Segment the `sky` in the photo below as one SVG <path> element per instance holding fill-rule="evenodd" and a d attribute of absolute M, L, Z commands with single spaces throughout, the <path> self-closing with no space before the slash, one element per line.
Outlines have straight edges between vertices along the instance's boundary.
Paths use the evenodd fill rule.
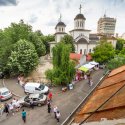
<path fill-rule="evenodd" d="M 79 9 L 80 3 L 82 6 L 82 14 L 86 17 L 85 28 L 91 30 L 92 34 L 97 32 L 97 23 L 100 17 L 104 17 L 102 16 L 106 13 L 107 17 L 112 17 L 117 19 L 115 32 L 120 34 L 121 36 L 125 31 L 125 0 L 0 0 L 0 29 L 3 29 L 9 26 L 13 22 L 18 23 L 23 18 L 24 22 L 30 24 L 33 28 L 34 32 L 36 30 L 41 30 L 41 31 L 44 35 L 53 34 L 55 33 L 55 27 L 59 20 L 60 15 L 60 13 L 62 17 L 62 21 L 66 24 L 66 31 L 67 33 L 74 28 L 74 20 L 75 16 L 79 13 Z"/>

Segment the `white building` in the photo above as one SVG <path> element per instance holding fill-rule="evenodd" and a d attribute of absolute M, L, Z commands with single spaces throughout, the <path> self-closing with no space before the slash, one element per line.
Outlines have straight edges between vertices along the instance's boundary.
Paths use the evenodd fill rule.
<path fill-rule="evenodd" d="M 74 40 L 75 50 L 76 53 L 85 55 L 93 51 L 93 49 L 96 45 L 97 41 L 99 40 L 96 34 L 90 34 L 90 31 L 92 30 L 85 29 L 85 23 L 86 19 L 82 13 L 81 12 L 81 4 L 80 7 L 80 13 L 76 15 L 76 17 L 74 19 L 74 29 L 70 31 L 69 32 L 71 36 L 72 36 Z M 66 25 L 61 21 L 61 18 L 60 20 L 56 26 L 55 28 L 56 30 L 55 37 L 55 41 L 50 43 L 50 56 L 52 56 L 52 49 L 56 44 L 56 43 L 60 42 L 61 38 L 65 36 L 68 33 L 65 33 L 65 29 Z"/>

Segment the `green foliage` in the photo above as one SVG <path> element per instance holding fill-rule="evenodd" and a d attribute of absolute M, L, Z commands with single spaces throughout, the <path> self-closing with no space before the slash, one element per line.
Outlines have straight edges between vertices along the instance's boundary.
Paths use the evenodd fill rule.
<path fill-rule="evenodd" d="M 38 56 L 36 52 L 35 48 L 33 44 L 27 41 L 23 40 L 19 40 L 16 44 L 15 43 L 12 52 L 11 50 L 11 54 L 10 56 L 7 64 L 8 68 L 9 72 L 10 70 L 11 75 L 17 75 L 21 73 L 26 74 L 24 75 L 28 75 L 31 71 L 33 71 L 38 64 Z"/>
<path fill-rule="evenodd" d="M 37 52 L 38 56 L 40 57 L 46 54 L 46 49 L 44 44 L 42 40 L 41 41 L 41 37 L 40 34 L 36 33 L 37 32 L 33 33 L 33 32 L 29 34 L 29 41 L 33 43 Z"/>
<path fill-rule="evenodd" d="M 75 52 L 75 49 L 73 37 L 69 35 L 65 35 L 61 40 L 61 42 L 65 42 L 63 43 L 70 45 L 71 47 L 71 52 Z"/>
<path fill-rule="evenodd" d="M 116 47 L 116 51 L 117 50 L 121 51 L 123 47 L 124 43 L 125 45 L 125 40 L 123 39 L 117 39 Z"/>
<path fill-rule="evenodd" d="M 115 53 L 115 51 L 113 47 L 110 43 L 104 42 L 100 42 L 100 44 L 94 48 L 94 53 L 92 53 L 92 58 L 96 61 L 102 64 L 103 63 L 109 62 L 107 61 L 111 59 L 114 57 Z"/>
<path fill-rule="evenodd" d="M 119 56 L 115 56 L 115 58 L 111 59 L 107 64 L 107 68 L 110 70 L 112 70 L 119 67 L 123 65 L 125 65 L 125 55 L 117 55 Z"/>
<path fill-rule="evenodd" d="M 70 51 L 70 46 L 69 46 L 62 42 L 58 43 L 53 49 L 53 69 L 51 70 L 49 70 L 51 76 L 52 73 L 52 77 L 49 76 L 49 77 L 46 75 L 48 79 L 49 79 L 55 84 L 60 85 L 58 84 L 65 85 L 69 84 L 72 80 L 75 74 L 75 68 L 74 68 L 75 66 L 73 61 L 70 61 L 69 57 Z M 53 79 L 50 79 L 51 78 Z"/>
<path fill-rule="evenodd" d="M 46 54 L 50 53 L 50 47 L 49 42 L 55 41 L 55 36 L 53 35 L 49 35 L 41 37 L 42 40 L 46 48 Z"/>

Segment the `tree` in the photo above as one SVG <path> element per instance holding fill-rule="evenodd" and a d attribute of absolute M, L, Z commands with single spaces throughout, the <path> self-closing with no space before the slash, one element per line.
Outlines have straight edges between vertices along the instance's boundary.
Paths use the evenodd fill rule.
<path fill-rule="evenodd" d="M 21 73 L 22 75 L 22 73 L 26 75 L 27 75 L 32 71 L 35 69 L 38 64 L 38 56 L 36 52 L 35 48 L 33 44 L 25 40 L 19 40 L 18 42 L 14 44 L 13 51 L 12 49 L 11 54 L 8 61 L 7 65 L 9 70 L 12 76 L 13 75 L 17 75 Z"/>
<path fill-rule="evenodd" d="M 110 43 L 104 42 L 100 42 L 100 44 L 99 45 L 95 47 L 93 51 L 95 52 L 93 53 L 92 54 L 92 58 L 96 61 L 102 64 L 102 63 L 106 63 L 106 62 L 114 57 L 115 53 L 115 51 L 113 47 Z"/>
<path fill-rule="evenodd" d="M 55 84 L 67 85 L 68 84 L 71 82 L 75 74 L 75 68 L 74 68 L 75 66 L 73 61 L 70 61 L 69 56 L 71 48 L 64 43 L 62 42 L 58 43 L 53 49 L 53 69 L 48 72 L 52 72 L 53 77 L 50 78 L 52 78 L 52 82 Z"/>
<path fill-rule="evenodd" d="M 46 49 L 44 44 L 42 40 L 41 39 L 40 33 L 38 36 L 38 33 L 35 32 L 34 34 L 33 32 L 29 34 L 29 41 L 33 43 L 37 52 L 38 56 L 40 57 L 46 54 Z"/>
<path fill-rule="evenodd" d="M 125 40 L 120 38 L 118 40 L 117 38 L 116 49 L 117 55 L 123 48 L 124 43 L 125 45 Z"/>
<path fill-rule="evenodd" d="M 123 65 L 125 65 L 125 55 L 120 55 L 116 56 L 107 63 L 107 68 L 110 70 L 112 70 L 119 67 Z"/>
<path fill-rule="evenodd" d="M 74 42 L 73 37 L 69 35 L 65 35 L 61 40 L 61 42 L 65 42 L 63 43 L 70 45 L 71 47 L 71 52 L 75 52 Z"/>
<path fill-rule="evenodd" d="M 41 36 L 41 38 L 46 48 L 46 54 L 50 53 L 50 47 L 49 42 L 55 41 L 55 36 L 53 35 L 48 35 L 46 36 Z"/>

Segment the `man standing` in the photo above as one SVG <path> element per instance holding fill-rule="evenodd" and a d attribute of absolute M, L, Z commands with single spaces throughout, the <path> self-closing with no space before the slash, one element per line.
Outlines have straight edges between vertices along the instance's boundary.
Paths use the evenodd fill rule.
<path fill-rule="evenodd" d="M 25 112 L 23 108 L 22 113 L 22 119 L 25 124 L 26 121 L 26 110 Z"/>
<path fill-rule="evenodd" d="M 49 100 L 52 101 L 52 92 L 49 92 L 48 97 Z"/>
<path fill-rule="evenodd" d="M 53 109 L 54 113 L 56 120 L 57 118 L 56 114 L 58 110 L 57 106 L 53 106 L 55 107 Z"/>
<path fill-rule="evenodd" d="M 47 102 L 48 109 L 48 113 L 52 112 L 51 111 L 51 104 L 49 99 Z"/>

